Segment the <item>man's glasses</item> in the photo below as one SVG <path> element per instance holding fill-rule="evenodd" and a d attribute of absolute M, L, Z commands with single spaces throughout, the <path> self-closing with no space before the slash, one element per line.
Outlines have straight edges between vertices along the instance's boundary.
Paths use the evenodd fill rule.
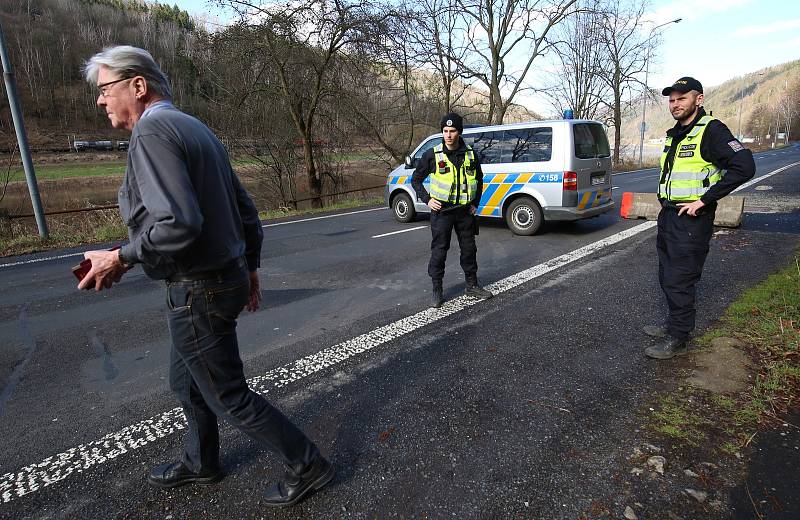
<path fill-rule="evenodd" d="M 110 87 L 117 83 L 128 80 L 132 79 L 134 78 L 122 78 L 117 80 L 116 80 L 96 85 L 96 86 L 99 91 L 101 96 L 106 97 L 110 91 Z"/>

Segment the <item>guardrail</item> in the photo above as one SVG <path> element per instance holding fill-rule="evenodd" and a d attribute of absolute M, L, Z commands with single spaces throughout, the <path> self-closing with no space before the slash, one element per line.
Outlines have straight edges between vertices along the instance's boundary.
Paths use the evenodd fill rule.
<path fill-rule="evenodd" d="M 297 203 L 302 202 L 320 199 L 328 197 L 346 194 L 371 190 L 374 189 L 383 188 L 387 185 L 383 184 L 382 185 L 356 189 L 348 190 L 343 191 L 334 193 L 326 194 L 322 194 L 317 197 L 309 197 L 298 199 L 292 199 L 286 202 L 293 205 L 294 209 L 297 210 L 298 208 Z"/>

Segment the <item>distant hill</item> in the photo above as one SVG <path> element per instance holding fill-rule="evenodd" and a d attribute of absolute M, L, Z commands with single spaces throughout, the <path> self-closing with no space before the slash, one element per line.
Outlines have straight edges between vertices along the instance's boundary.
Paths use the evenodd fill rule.
<path fill-rule="evenodd" d="M 783 131 L 787 115 L 792 116 L 791 135 L 796 139 L 800 132 L 800 59 L 783 64 L 758 70 L 741 77 L 734 78 L 719 85 L 705 88 L 705 109 L 724 122 L 735 136 L 739 131 L 744 138 L 751 138 L 763 142 L 768 134 L 774 134 L 776 122 L 780 121 L 780 125 Z M 664 132 L 675 123 L 669 112 L 666 98 L 661 96 L 660 88 L 654 89 L 655 99 L 648 103 L 646 116 L 647 121 L 646 140 L 664 137 Z M 623 129 L 623 143 L 638 143 L 641 117 L 641 101 L 626 119 Z"/>

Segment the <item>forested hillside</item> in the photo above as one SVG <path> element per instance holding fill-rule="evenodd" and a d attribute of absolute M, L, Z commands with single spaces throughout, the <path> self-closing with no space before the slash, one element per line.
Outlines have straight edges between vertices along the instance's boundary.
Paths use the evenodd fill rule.
<path fill-rule="evenodd" d="M 742 77 L 733 78 L 719 85 L 705 88 L 705 108 L 726 123 L 734 135 L 741 134 L 741 138 L 761 144 L 771 144 L 777 134 L 785 134 L 796 140 L 800 134 L 800 59 L 791 62 L 751 72 Z M 666 129 L 674 125 L 674 121 L 669 113 L 666 98 L 661 95 L 661 87 L 653 91 L 653 99 L 648 108 L 646 140 L 663 138 Z M 631 141 L 638 137 L 641 111 L 633 111 L 626 123 L 624 135 Z"/>
<path fill-rule="evenodd" d="M 81 68 L 85 59 L 105 45 L 124 42 L 150 49 L 170 72 L 178 99 L 191 108 L 196 108 L 201 93 L 196 81 L 197 76 L 193 56 L 200 36 L 191 17 L 175 8 L 135 1 L 107 0 L 4 0 L 0 5 L 0 19 L 3 25 L 31 143 L 35 148 L 67 145 L 67 135 L 109 135 L 104 115 L 93 107 L 97 95 L 81 78 Z M 3 100 L 0 104 L 0 136 L 2 147 L 6 149 L 15 142 L 10 112 L 3 90 Z"/>

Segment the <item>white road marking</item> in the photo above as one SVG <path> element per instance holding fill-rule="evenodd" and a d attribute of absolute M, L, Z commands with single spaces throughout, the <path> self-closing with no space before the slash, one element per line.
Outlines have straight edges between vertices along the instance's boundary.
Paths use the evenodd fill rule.
<path fill-rule="evenodd" d="M 3 504 L 29 494 L 67 478 L 72 474 L 82 472 L 186 428 L 182 408 L 177 407 L 163 413 L 104 436 L 97 440 L 83 444 L 12 472 L 0 475 L 0 492 Z M 273 388 L 280 388 L 384 344 L 474 305 L 480 301 L 462 296 L 446 302 L 439 310 L 430 308 L 272 370 L 263 375 L 254 377 L 247 381 L 256 392 L 266 394 Z M 655 227 L 656 222 L 646 222 L 523 271 L 491 284 L 487 288 L 496 294 L 501 293 L 583 258 L 611 245 Z"/>
<path fill-rule="evenodd" d="M 322 216 L 290 221 L 276 223 L 263 225 L 262 228 L 272 227 L 293 224 L 324 219 L 334 218 L 339 217 L 356 214 L 375 211 L 384 210 L 388 208 L 382 207 L 377 208 L 373 208 L 369 209 L 331 215 Z"/>
<path fill-rule="evenodd" d="M 79 251 L 78 253 L 74 253 L 55 256 L 47 257 L 15 262 L 11 263 L 0 264 L 0 268 L 7 267 L 36 263 L 45 261 L 54 260 L 72 257 L 79 256 L 83 257 L 84 253 Z"/>
<path fill-rule="evenodd" d="M 316 217 L 298 220 L 289 221 L 263 225 L 262 228 L 278 226 L 298 223 L 344 216 L 387 209 L 383 207 L 373 208 L 344 213 Z M 4 264 L 0 264 L 0 268 L 29 264 L 78 256 L 83 256 L 84 252 L 79 252 L 77 253 L 67 254 L 63 255 L 46 257 Z"/>
<path fill-rule="evenodd" d="M 65 479 L 73 473 L 80 473 L 165 437 L 186 427 L 181 407 L 177 407 L 163 413 L 104 436 L 99 439 L 73 448 L 12 472 L 0 475 L 0 493 L 4 504 Z M 462 296 L 446 302 L 439 310 L 430 308 L 272 370 L 263 375 L 251 378 L 247 381 L 256 392 L 267 394 L 271 388 L 280 388 L 314 374 L 463 310 L 482 301 Z M 658 224 L 654 221 L 648 221 L 490 284 L 486 287 L 497 295 L 652 228 Z M 741 186 L 736 191 L 799 164 L 798 162 L 778 169 Z"/>
<path fill-rule="evenodd" d="M 370 237 L 373 238 L 379 238 L 383 237 L 412 231 L 426 228 L 429 226 L 418 226 L 416 227 L 410 228 L 392 232 L 377 235 Z"/>
<path fill-rule="evenodd" d="M 738 187 L 732 192 L 736 192 L 747 188 L 750 186 L 768 178 L 774 175 L 782 172 L 795 166 L 800 165 L 800 162 L 797 162 L 790 164 L 772 171 L 761 176 L 757 177 Z"/>

